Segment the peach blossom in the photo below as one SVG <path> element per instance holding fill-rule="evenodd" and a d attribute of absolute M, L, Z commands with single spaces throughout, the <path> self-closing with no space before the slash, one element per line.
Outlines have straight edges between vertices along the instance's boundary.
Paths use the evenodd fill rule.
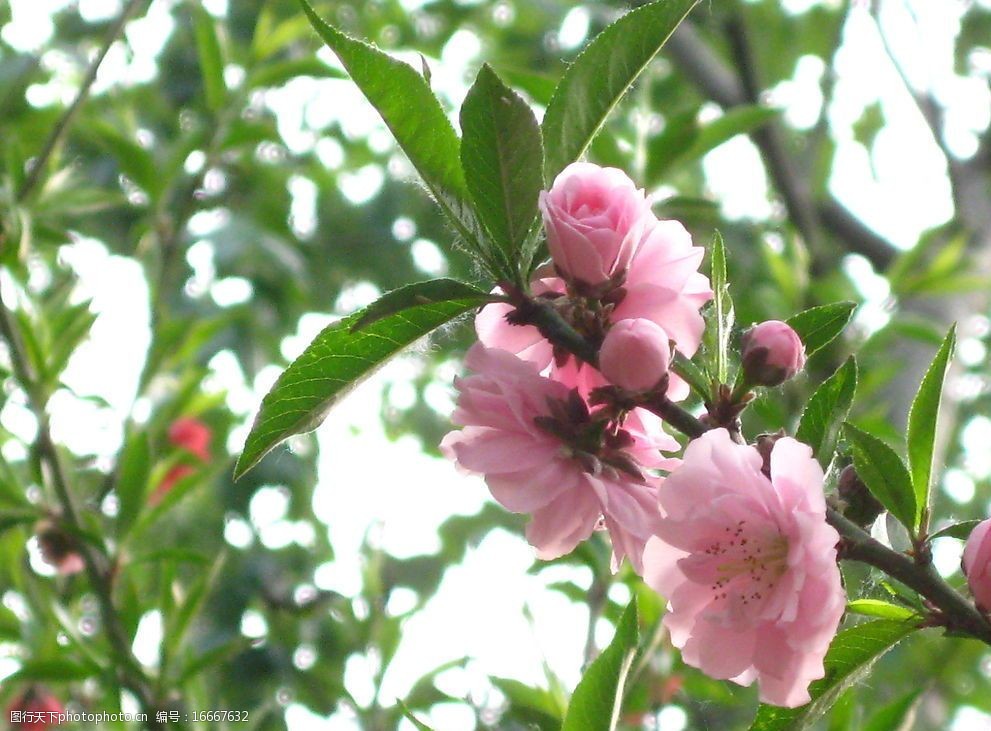
<path fill-rule="evenodd" d="M 685 662 L 713 677 L 748 685 L 757 680 L 762 702 L 793 708 L 809 701 L 808 685 L 824 675 L 823 659 L 843 613 L 846 599 L 836 561 L 837 532 L 826 522 L 822 472 L 809 447 L 785 436 L 774 444 L 770 457 L 770 479 L 762 471 L 763 460 L 756 448 L 734 443 L 725 429 L 715 429 L 688 444 L 683 463 L 658 489 L 662 518 L 656 535 L 646 546 L 644 561 L 646 582 L 669 601 L 664 621 Z"/>

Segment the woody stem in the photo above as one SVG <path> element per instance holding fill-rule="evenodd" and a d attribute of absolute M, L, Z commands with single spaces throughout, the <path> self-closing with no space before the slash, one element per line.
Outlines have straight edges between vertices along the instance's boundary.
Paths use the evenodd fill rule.
<path fill-rule="evenodd" d="M 930 563 L 918 563 L 907 556 L 883 545 L 854 523 L 832 508 L 827 508 L 827 520 L 839 533 L 843 539 L 841 558 L 861 562 L 879 569 L 913 589 L 939 609 L 948 629 L 960 631 L 991 645 L 991 622 L 968 601 L 941 578 Z"/>

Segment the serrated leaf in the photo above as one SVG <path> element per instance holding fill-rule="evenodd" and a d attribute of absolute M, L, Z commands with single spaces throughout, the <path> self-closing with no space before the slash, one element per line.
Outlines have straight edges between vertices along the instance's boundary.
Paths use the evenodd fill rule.
<path fill-rule="evenodd" d="M 928 511 L 930 487 L 936 436 L 937 421 L 945 377 L 954 351 L 956 335 L 955 325 L 947 334 L 926 373 L 909 411 L 907 429 L 907 454 L 918 511 L 917 522 L 914 527 L 918 530 Z"/>
<path fill-rule="evenodd" d="M 711 253 L 710 282 L 714 294 L 706 328 L 707 336 L 707 347 L 712 375 L 720 384 L 728 381 L 729 343 L 735 318 L 732 299 L 729 292 L 725 246 L 721 235 L 718 231 L 714 234 Z"/>
<path fill-rule="evenodd" d="M 518 262 L 523 273 L 528 269 L 526 260 L 520 261 L 523 249 L 537 216 L 537 200 L 543 185 L 543 151 L 539 125 L 529 105 L 502 81 L 486 63 L 481 68 L 474 84 L 469 91 L 460 112 L 460 121 L 462 130 L 461 161 L 466 183 L 479 218 L 498 247 L 502 249 L 510 262 Z"/>
<path fill-rule="evenodd" d="M 468 301 L 475 300 L 478 306 L 500 299 L 495 296 L 469 284 L 457 280 L 442 278 L 407 285 L 388 292 L 363 310 L 360 316 L 351 326 L 351 332 L 355 333 L 384 318 L 415 306 L 458 300 Z"/>
<path fill-rule="evenodd" d="M 917 613 L 908 608 L 881 600 L 871 599 L 860 599 L 850 601 L 847 606 L 847 612 L 883 619 L 898 621 L 910 620 L 918 617 Z"/>
<path fill-rule="evenodd" d="M 788 319 L 787 323 L 797 332 L 805 347 L 807 356 L 811 356 L 838 336 L 846 326 L 851 318 L 856 307 L 854 302 L 842 302 L 812 308 L 804 311 Z"/>
<path fill-rule="evenodd" d="M 354 82 L 378 112 L 444 212 L 472 250 L 483 256 L 477 236 L 477 223 L 468 201 L 469 197 L 460 162 L 460 142 L 444 111 L 423 76 L 410 65 L 393 58 L 367 43 L 350 37 L 321 19 L 307 0 L 298 0 L 310 23 L 326 44 L 336 55 Z"/>
<path fill-rule="evenodd" d="M 858 475 L 871 492 L 896 519 L 911 529 L 915 525 L 919 511 L 912 485 L 911 477 L 902 459 L 893 449 L 880 439 L 859 429 L 847 422 L 844 426 L 844 434 L 852 449 L 854 465 Z"/>
<path fill-rule="evenodd" d="M 956 523 L 945 527 L 932 533 L 928 538 L 929 541 L 943 537 L 950 537 L 962 540 L 966 540 L 975 527 L 980 524 L 981 520 L 969 520 Z"/>
<path fill-rule="evenodd" d="M 387 360 L 415 341 L 456 317 L 478 306 L 478 299 L 472 298 L 418 305 L 378 320 L 357 333 L 350 332 L 353 325 L 364 317 L 365 311 L 360 311 L 325 328 L 283 373 L 263 400 L 235 469 L 235 479 L 240 478 L 278 444 L 292 435 L 312 430 L 321 423 L 330 407 Z"/>
<path fill-rule="evenodd" d="M 226 86 L 223 75 L 224 67 L 221 49 L 215 26 L 215 21 L 200 3 L 194 3 L 193 11 L 194 31 L 205 95 L 208 107 L 215 112 L 222 108 L 226 93 Z"/>
<path fill-rule="evenodd" d="M 581 157 L 611 112 L 698 0 L 661 0 L 641 7 L 625 15 L 601 32 L 570 65 L 558 84 L 545 113 L 542 124 L 546 152 L 545 165 L 546 179 L 551 180 L 568 165 Z"/>
<path fill-rule="evenodd" d="M 636 598 L 634 597 L 618 622 L 615 635 L 609 645 L 588 668 L 574 691 L 560 731 L 614 731 L 621 710 L 626 676 L 637 650 L 639 638 Z"/>
<path fill-rule="evenodd" d="M 749 731 L 798 731 L 809 727 L 825 713 L 846 690 L 860 680 L 877 660 L 915 629 L 911 623 L 878 620 L 843 630 L 834 639 L 825 658 L 825 677 L 811 684 L 809 691 L 813 701 L 804 706 L 790 709 L 762 704 Z"/>
<path fill-rule="evenodd" d="M 841 427 L 852 404 L 857 384 L 857 365 L 854 357 L 850 356 L 846 362 L 831 376 L 819 386 L 810 398 L 801 417 L 795 438 L 811 447 L 816 457 L 825 468 L 831 461 Z"/>

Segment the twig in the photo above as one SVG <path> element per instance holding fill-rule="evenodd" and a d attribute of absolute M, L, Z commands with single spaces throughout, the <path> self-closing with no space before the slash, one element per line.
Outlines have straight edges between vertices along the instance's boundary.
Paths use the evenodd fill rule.
<path fill-rule="evenodd" d="M 101 49 L 91 64 L 76 96 L 49 134 L 40 154 L 36 157 L 22 185 L 17 192 L 17 201 L 23 201 L 41 180 L 41 176 L 49 158 L 70 127 L 78 110 L 86 100 L 102 63 L 113 44 L 121 33 L 125 24 L 143 0 L 129 0 L 120 14 L 108 31 Z"/>
<path fill-rule="evenodd" d="M 948 629 L 962 631 L 986 643 L 991 645 L 991 623 L 969 602 L 941 578 L 930 563 L 919 563 L 902 554 L 883 545 L 837 511 L 827 507 L 827 520 L 840 534 L 843 539 L 841 558 L 861 562 L 879 569 L 913 589 L 939 609 Z"/>
<path fill-rule="evenodd" d="M 707 96 L 725 109 L 748 104 L 747 94 L 739 79 L 707 45 L 690 21 L 684 21 L 671 37 L 665 47 L 667 53 L 689 80 Z M 835 199 L 815 203 L 815 210 L 823 225 L 850 250 L 865 255 L 879 271 L 885 269 L 894 259 L 897 249 L 851 214 Z M 772 133 L 769 140 L 766 131 L 774 124 L 762 127 L 764 134 L 753 133 L 752 138 L 764 156 L 775 184 L 779 186 L 779 177 L 786 187 L 790 173 L 776 168 L 782 160 L 790 160 L 779 134 Z M 787 188 L 781 187 L 783 198 Z M 775 145 L 776 149 L 772 152 L 770 147 Z"/>
<path fill-rule="evenodd" d="M 761 126 L 753 132 L 753 139 L 761 151 L 776 187 L 780 192 L 791 220 L 819 261 L 823 259 L 820 244 L 819 223 L 807 180 L 800 175 L 786 149 L 780 126 L 774 122 Z M 726 26 L 727 35 L 739 73 L 745 104 L 759 104 L 762 86 L 752 48 L 743 18 L 739 13 L 731 17 Z"/>
<path fill-rule="evenodd" d="M 609 587 L 612 577 L 609 572 L 603 577 L 596 572 L 593 576 L 592 584 L 589 588 L 587 604 L 589 609 L 589 617 L 583 654 L 584 660 L 583 666 L 587 667 L 594 659 L 596 649 L 595 638 L 595 628 L 598 620 L 601 616 L 607 600 Z"/>
<path fill-rule="evenodd" d="M 29 405 L 38 422 L 37 435 L 37 450 L 45 467 L 44 471 L 61 507 L 61 518 L 75 534 L 82 534 L 84 530 L 62 459 L 52 438 L 47 410 L 47 397 L 26 355 L 19 329 L 13 315 L 0 298 L 0 332 L 7 344 L 15 377 L 27 394 Z M 97 596 L 102 621 L 118 666 L 121 683 L 136 695 L 143 710 L 153 724 L 156 708 L 147 679 L 131 650 L 128 639 L 113 602 L 109 559 L 84 539 L 78 546 L 93 590 Z"/>

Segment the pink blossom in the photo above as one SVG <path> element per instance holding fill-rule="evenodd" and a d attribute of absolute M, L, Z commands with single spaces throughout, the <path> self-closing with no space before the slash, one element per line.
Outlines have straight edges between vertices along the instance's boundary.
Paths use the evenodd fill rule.
<path fill-rule="evenodd" d="M 550 190 L 541 192 L 539 200 L 551 255 L 560 272 L 568 279 L 593 286 L 601 284 L 619 275 L 626 269 L 642 236 L 644 228 L 653 217 L 648 200 L 623 171 L 615 168 L 603 168 L 590 163 L 572 163 L 559 174 Z"/>
<path fill-rule="evenodd" d="M 985 612 L 991 611 L 991 519 L 987 519 L 978 524 L 971 533 L 966 542 L 962 560 L 963 570 L 976 603 Z"/>
<path fill-rule="evenodd" d="M 756 385 L 776 386 L 791 378 L 804 367 L 806 360 L 805 348 L 797 333 L 786 322 L 771 320 L 760 323 L 748 330 L 743 336 L 741 342 L 742 365 L 749 382 Z"/>
<path fill-rule="evenodd" d="M 704 253 L 703 248 L 693 246 L 689 232 L 677 221 L 655 221 L 647 230 L 630 265 L 622 297 L 616 306 L 605 311 L 602 327 L 606 332 L 615 323 L 625 319 L 646 318 L 662 328 L 684 356 L 691 357 L 700 346 L 704 324 L 699 310 L 713 296 L 708 279 L 698 272 Z M 583 388 L 583 395 L 591 388 L 607 384 L 606 380 L 589 367 L 562 368 L 554 363 L 552 347 L 534 326 L 511 325 L 505 318 L 513 309 L 510 305 L 498 303 L 484 307 L 475 320 L 477 336 L 486 346 L 504 349 L 536 364 L 541 371 L 574 387 Z M 565 283 L 548 268 L 537 269 L 531 285 L 532 293 L 537 296 L 552 293 L 563 295 L 567 291 Z M 675 401 L 687 397 L 689 389 L 684 381 L 672 372 L 667 396 Z"/>
<path fill-rule="evenodd" d="M 642 392 L 655 388 L 667 373 L 671 354 L 670 343 L 666 332 L 650 320 L 637 318 L 621 321 L 613 325 L 606 335 L 599 353 L 599 362 L 601 373 L 611 384 L 633 392 Z"/>
<path fill-rule="evenodd" d="M 483 475 L 494 498 L 510 511 L 533 514 L 525 533 L 541 559 L 552 559 L 570 552 L 602 523 L 611 536 L 616 566 L 625 555 L 639 572 L 644 543 L 656 529 L 659 516 L 656 500 L 658 480 L 642 468 L 671 468 L 679 462 L 662 457 L 658 449 L 674 450 L 678 444 L 659 428 L 659 422 L 649 414 L 629 416 L 620 431 L 603 430 L 575 389 L 540 375 L 535 366 L 507 352 L 477 344 L 468 351 L 466 362 L 474 374 L 456 381 L 459 397 L 452 420 L 464 428 L 446 435 L 440 449 L 465 471 Z"/>
<path fill-rule="evenodd" d="M 762 702 L 794 708 L 809 701 L 808 684 L 824 675 L 823 659 L 845 608 L 845 596 L 836 562 L 837 532 L 826 523 L 822 471 L 808 447 L 789 437 L 776 441 L 769 459 L 770 479 L 762 472 L 763 460 L 755 448 L 734 443 L 725 429 L 715 429 L 688 444 L 682 465 L 659 487 L 659 501 L 663 516 L 656 536 L 647 543 L 644 559 L 646 582 L 669 600 L 665 623 L 685 662 L 713 677 L 748 685 L 757 679 Z"/>

